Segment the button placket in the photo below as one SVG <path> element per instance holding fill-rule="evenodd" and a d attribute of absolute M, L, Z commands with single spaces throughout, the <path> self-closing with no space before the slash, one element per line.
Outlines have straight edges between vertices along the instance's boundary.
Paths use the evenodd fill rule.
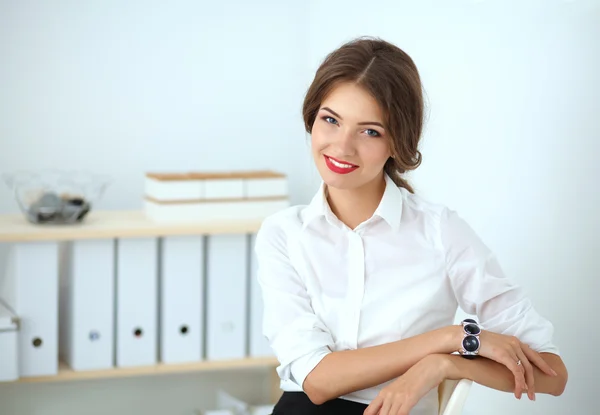
<path fill-rule="evenodd" d="M 364 250 L 363 241 L 360 235 L 355 232 L 349 232 L 349 255 L 348 260 L 349 282 L 349 292 L 347 304 L 347 313 L 348 319 L 346 340 L 350 348 L 357 349 L 358 334 L 360 317 L 360 311 L 362 303 L 364 290 Z"/>

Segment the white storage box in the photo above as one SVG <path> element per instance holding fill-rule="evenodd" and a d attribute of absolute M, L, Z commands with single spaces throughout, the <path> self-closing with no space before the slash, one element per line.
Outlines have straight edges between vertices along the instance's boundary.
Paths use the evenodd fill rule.
<path fill-rule="evenodd" d="M 159 202 L 187 202 L 207 199 L 212 200 L 217 199 L 222 200 L 273 197 L 288 197 L 288 188 L 287 177 L 282 173 L 266 170 L 256 171 L 220 172 L 193 172 L 171 173 L 150 172 L 146 174 L 144 193 L 147 199 Z"/>
<path fill-rule="evenodd" d="M 206 320 L 206 360 L 217 360 L 244 359 L 246 352 L 247 324 L 247 288 L 248 278 L 247 271 L 248 239 L 246 235 L 209 235 L 206 241 Z"/>
<path fill-rule="evenodd" d="M 198 172 L 190 173 L 191 177 L 196 180 L 202 180 L 205 187 L 205 199 L 287 199 L 289 194 L 288 189 L 287 176 L 282 173 L 266 170 L 248 171 L 217 173 L 204 173 Z"/>
<path fill-rule="evenodd" d="M 0 381 L 13 381 L 19 379 L 18 362 L 18 318 L 12 313 L 0 302 Z"/>
<path fill-rule="evenodd" d="M 274 406 L 270 404 L 266 405 L 258 405 L 246 402 L 234 396 L 223 390 L 217 390 L 217 408 L 228 410 L 237 415 L 269 415 L 273 412 Z"/>
<path fill-rule="evenodd" d="M 260 405 L 258 406 L 251 406 L 250 409 L 250 415 L 270 415 L 273 413 L 275 405 Z"/>
<path fill-rule="evenodd" d="M 178 173 L 146 173 L 144 207 L 146 215 L 149 219 L 164 222 L 231 220 L 261 220 L 274 213 L 289 206 L 288 185 L 286 175 L 270 171 L 248 171 L 246 172 L 236 172 L 206 173 L 200 172 Z"/>
<path fill-rule="evenodd" d="M 114 340 L 115 252 L 115 243 L 113 239 L 72 240 L 61 245 L 61 280 L 59 340 L 59 356 L 75 371 L 106 369 L 113 367 L 114 355 Z"/>
<path fill-rule="evenodd" d="M 199 179 L 193 179 L 189 174 L 183 173 L 164 174 L 156 173 L 147 173 L 145 180 L 145 195 L 150 198 L 157 201 L 190 200 L 204 199 L 204 192 L 203 181 Z"/>
<path fill-rule="evenodd" d="M 19 317 L 18 343 L 18 369 L 20 378 L 44 376 L 52 376 L 58 373 L 58 326 L 59 252 L 59 242 L 50 240 L 11 243 L 9 250 L 5 278 L 2 285 L 9 288 L 4 295 L 4 304 Z"/>
<path fill-rule="evenodd" d="M 274 173 L 270 175 L 266 174 L 262 175 L 258 174 L 246 177 L 244 181 L 245 185 L 244 193 L 246 198 L 260 198 L 283 197 L 287 197 L 289 194 L 287 177 Z"/>
<path fill-rule="evenodd" d="M 279 200 L 243 200 L 227 202 L 222 202 L 204 201 L 185 203 L 158 203 L 150 200 L 146 200 L 144 205 L 146 218 L 157 222 L 169 223 L 186 222 L 197 222 L 228 221 L 263 220 L 268 216 L 289 207 L 289 202 L 286 198 Z"/>

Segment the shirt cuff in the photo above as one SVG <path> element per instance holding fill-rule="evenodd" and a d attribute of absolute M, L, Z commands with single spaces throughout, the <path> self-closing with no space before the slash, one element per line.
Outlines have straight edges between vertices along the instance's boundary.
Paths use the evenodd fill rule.
<path fill-rule="evenodd" d="M 540 350 L 536 350 L 536 352 L 541 353 L 549 353 L 554 354 L 560 357 L 561 356 L 558 347 L 551 345 L 552 346 L 548 346 L 538 349 Z"/>
<path fill-rule="evenodd" d="M 322 347 L 298 359 L 291 363 L 291 373 L 292 379 L 302 390 L 304 381 L 310 373 L 321 361 L 325 356 L 331 353 L 331 350 L 327 347 Z"/>

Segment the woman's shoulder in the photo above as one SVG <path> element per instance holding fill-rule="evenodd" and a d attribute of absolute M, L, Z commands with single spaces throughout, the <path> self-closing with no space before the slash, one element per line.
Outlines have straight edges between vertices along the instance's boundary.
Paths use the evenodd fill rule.
<path fill-rule="evenodd" d="M 442 202 L 436 202 L 426 198 L 421 194 L 412 194 L 405 191 L 407 208 L 403 210 L 403 218 L 411 214 L 416 215 L 424 215 L 420 223 L 427 222 L 429 229 L 435 233 L 443 245 L 447 248 L 458 246 L 470 246 L 472 250 L 475 247 L 482 252 L 488 248 L 484 246 L 476 230 L 472 227 L 467 218 L 456 209 Z"/>
<path fill-rule="evenodd" d="M 401 190 L 403 197 L 403 214 L 406 215 L 410 214 L 418 216 L 427 216 L 439 220 L 443 215 L 447 215 L 450 210 L 446 204 L 434 200 L 419 192 L 412 193 L 407 190 L 402 188 Z"/>
<path fill-rule="evenodd" d="M 293 205 L 267 216 L 262 222 L 260 228 L 259 233 L 288 233 L 301 228 L 302 224 L 302 213 L 306 206 L 307 205 Z"/>
<path fill-rule="evenodd" d="M 300 225 L 302 221 L 302 214 L 303 210 L 308 206 L 306 205 L 293 205 L 278 211 L 268 216 L 263 220 L 263 224 L 272 225 L 293 225 L 295 224 Z"/>

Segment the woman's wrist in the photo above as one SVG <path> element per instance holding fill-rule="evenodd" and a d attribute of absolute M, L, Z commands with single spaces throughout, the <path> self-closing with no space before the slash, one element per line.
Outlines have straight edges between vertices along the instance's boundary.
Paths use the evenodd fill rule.
<path fill-rule="evenodd" d="M 458 351 L 464 336 L 463 328 L 459 325 L 451 325 L 445 327 L 441 329 L 444 340 L 440 343 L 444 345 L 444 353 L 450 354 Z"/>
<path fill-rule="evenodd" d="M 455 363 L 452 358 L 456 356 L 447 354 L 433 354 L 428 356 L 423 360 L 428 360 L 431 365 L 436 368 L 436 372 L 439 373 L 440 381 L 447 379 L 458 379 L 461 374 L 459 367 Z"/>
<path fill-rule="evenodd" d="M 465 359 L 459 355 L 447 355 L 446 360 L 447 364 L 443 366 L 445 366 L 446 374 L 446 378 L 451 380 L 472 379 L 472 375 L 470 371 L 470 368 L 474 361 Z"/>

